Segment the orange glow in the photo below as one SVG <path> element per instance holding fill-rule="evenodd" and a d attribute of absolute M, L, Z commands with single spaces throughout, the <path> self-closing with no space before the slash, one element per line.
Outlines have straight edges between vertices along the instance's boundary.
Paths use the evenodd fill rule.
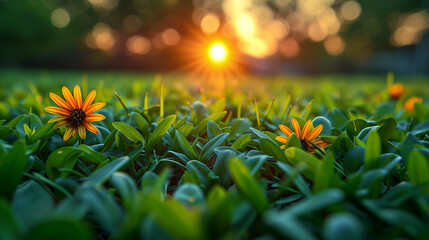
<path fill-rule="evenodd" d="M 345 49 L 345 45 L 344 40 L 340 37 L 336 35 L 328 38 L 323 42 L 326 52 L 334 56 L 341 54 Z"/>
<path fill-rule="evenodd" d="M 227 54 L 227 50 L 224 44 L 220 43 L 215 43 L 210 47 L 209 52 L 210 59 L 214 62 L 222 62 L 226 60 Z"/>
<path fill-rule="evenodd" d="M 198 29 L 191 27 L 188 30 L 190 34 L 182 38 L 180 44 L 177 48 L 176 61 L 182 63 L 182 67 L 177 71 L 181 72 L 185 72 L 190 75 L 190 78 L 194 77 L 201 80 L 200 85 L 207 87 L 211 87 L 214 89 L 220 90 L 225 87 L 226 81 L 242 79 L 245 74 L 244 67 L 245 63 L 238 53 L 233 39 L 221 38 L 218 36 L 207 36 Z M 232 82 L 228 82 L 230 85 Z"/>

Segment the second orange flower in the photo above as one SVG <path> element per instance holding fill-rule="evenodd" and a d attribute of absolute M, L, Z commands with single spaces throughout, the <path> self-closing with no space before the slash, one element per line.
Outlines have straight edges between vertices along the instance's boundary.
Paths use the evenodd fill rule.
<path fill-rule="evenodd" d="M 83 102 L 80 87 L 76 85 L 72 95 L 68 88 L 64 87 L 61 89 L 65 100 L 52 92 L 48 95 L 59 107 L 50 106 L 45 108 L 46 112 L 58 115 L 60 115 L 49 120 L 48 123 L 57 122 L 54 126 L 57 129 L 68 125 L 68 127 L 62 139 L 66 141 L 78 133 L 82 139 L 86 139 L 86 130 L 98 134 L 98 130 L 91 122 L 104 120 L 105 116 L 93 112 L 99 110 L 105 106 L 105 103 L 101 102 L 92 104 L 96 95 L 96 91 L 94 90 L 90 92 Z"/>
<path fill-rule="evenodd" d="M 311 151 L 315 149 L 314 144 L 323 149 L 329 145 L 321 139 L 316 139 L 319 135 L 323 129 L 323 125 L 319 125 L 310 131 L 313 126 L 312 121 L 308 120 L 301 131 L 300 125 L 296 119 L 291 120 L 294 132 L 285 125 L 279 125 L 280 130 L 286 135 L 286 137 L 282 136 L 278 136 L 274 139 L 283 143 L 287 143 L 289 136 L 295 133 L 301 143 L 302 148 L 307 151 Z"/>

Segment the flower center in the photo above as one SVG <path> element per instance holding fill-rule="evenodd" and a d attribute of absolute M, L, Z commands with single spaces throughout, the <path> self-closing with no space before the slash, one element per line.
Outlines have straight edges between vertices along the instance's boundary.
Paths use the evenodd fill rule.
<path fill-rule="evenodd" d="M 302 149 L 306 151 L 309 150 L 310 144 L 306 141 L 308 140 L 301 140 Z"/>
<path fill-rule="evenodd" d="M 72 122 L 82 122 L 84 119 L 85 121 L 86 115 L 82 109 L 73 109 L 70 113 L 70 118 Z"/>

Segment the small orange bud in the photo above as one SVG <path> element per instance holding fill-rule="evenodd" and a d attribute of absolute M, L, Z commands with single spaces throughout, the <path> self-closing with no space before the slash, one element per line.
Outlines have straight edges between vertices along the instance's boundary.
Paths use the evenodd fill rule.
<path fill-rule="evenodd" d="M 388 89 L 389 96 L 393 99 L 397 100 L 398 99 L 404 94 L 405 90 L 405 89 L 404 85 L 400 83 L 396 83 L 396 84 L 391 85 Z"/>
<path fill-rule="evenodd" d="M 420 97 L 412 97 L 408 99 L 404 104 L 404 109 L 408 111 L 413 113 L 414 111 L 414 107 L 415 103 L 422 103 L 422 98 Z"/>

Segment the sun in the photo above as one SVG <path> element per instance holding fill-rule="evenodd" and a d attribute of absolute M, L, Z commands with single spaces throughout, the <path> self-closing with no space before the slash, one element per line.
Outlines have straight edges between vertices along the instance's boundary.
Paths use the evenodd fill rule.
<path fill-rule="evenodd" d="M 215 43 L 209 47 L 209 53 L 210 59 L 214 62 L 222 62 L 226 60 L 227 54 L 227 50 L 224 44 L 220 43 Z"/>

